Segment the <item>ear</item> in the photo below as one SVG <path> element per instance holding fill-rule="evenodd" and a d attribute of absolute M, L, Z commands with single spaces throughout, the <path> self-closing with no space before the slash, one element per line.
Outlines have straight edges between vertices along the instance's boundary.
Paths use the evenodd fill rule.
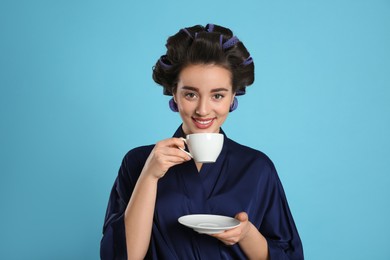
<path fill-rule="evenodd" d="M 236 92 L 234 92 L 232 96 L 230 104 L 232 105 L 234 101 L 235 95 L 236 97 Z"/>
<path fill-rule="evenodd" d="M 229 108 L 229 112 L 232 112 L 237 109 L 238 105 L 238 101 L 236 97 L 234 96 L 236 96 L 235 93 L 232 95 L 232 100 Z"/>

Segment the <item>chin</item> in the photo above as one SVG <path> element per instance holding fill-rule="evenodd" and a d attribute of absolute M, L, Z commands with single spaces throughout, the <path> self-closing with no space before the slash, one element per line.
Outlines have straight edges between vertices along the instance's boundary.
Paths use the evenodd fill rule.
<path fill-rule="evenodd" d="M 214 129 L 216 128 L 206 128 L 202 129 L 196 128 L 195 130 L 194 128 L 192 132 L 195 133 L 219 133 L 220 131 L 219 129 L 221 128 Z"/>

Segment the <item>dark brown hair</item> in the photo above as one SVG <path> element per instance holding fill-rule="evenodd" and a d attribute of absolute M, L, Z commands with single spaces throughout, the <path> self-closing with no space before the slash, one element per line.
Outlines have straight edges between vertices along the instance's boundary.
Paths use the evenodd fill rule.
<path fill-rule="evenodd" d="M 168 38 L 166 45 L 167 51 L 165 55 L 161 56 L 153 68 L 153 78 L 156 83 L 164 87 L 164 95 L 172 95 L 175 90 L 180 72 L 184 68 L 189 65 L 202 64 L 212 64 L 221 66 L 229 70 L 232 75 L 232 81 L 233 91 L 237 95 L 241 95 L 245 93 L 245 88 L 253 83 L 254 79 L 254 64 L 252 59 L 244 44 L 235 37 L 230 29 L 217 25 L 209 24 L 205 27 L 198 25 L 182 29 L 174 35 Z"/>

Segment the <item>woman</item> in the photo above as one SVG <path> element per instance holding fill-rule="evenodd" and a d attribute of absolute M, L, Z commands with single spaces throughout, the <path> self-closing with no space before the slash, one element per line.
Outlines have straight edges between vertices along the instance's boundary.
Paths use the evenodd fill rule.
<path fill-rule="evenodd" d="M 253 61 L 243 44 L 228 28 L 210 24 L 205 27 L 199 25 L 183 29 L 168 39 L 166 46 L 168 52 L 158 60 L 153 70 L 153 80 L 164 87 L 164 94 L 173 96 L 170 105 L 171 109 L 180 113 L 182 124 L 171 138 L 159 142 L 155 145 L 139 147 L 128 152 L 123 161 L 111 193 L 105 220 L 101 245 L 101 259 L 284 259 L 303 259 L 302 245 L 285 197 L 283 189 L 273 164 L 268 157 L 259 151 L 241 145 L 227 138 L 221 127 L 229 113 L 237 108 L 236 96 L 245 94 L 245 88 L 254 82 L 254 66 Z M 182 138 L 188 134 L 210 132 L 221 133 L 225 135 L 223 148 L 216 162 L 208 164 L 195 163 L 189 156 L 178 148 L 185 148 Z M 234 217 L 241 222 L 239 226 L 221 233 L 211 235 L 199 234 L 177 222 L 178 218 L 189 214 L 214 214 Z"/>

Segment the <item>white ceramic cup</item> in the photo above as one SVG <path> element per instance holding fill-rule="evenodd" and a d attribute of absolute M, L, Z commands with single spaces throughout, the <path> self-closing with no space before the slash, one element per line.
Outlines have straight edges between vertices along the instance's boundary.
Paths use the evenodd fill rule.
<path fill-rule="evenodd" d="M 190 156 L 197 162 L 204 163 L 210 163 L 215 162 L 219 155 L 221 151 L 223 146 L 224 138 L 223 134 L 215 133 L 197 133 L 193 134 L 186 135 L 186 139 L 182 138 L 186 143 L 189 149 L 189 153 L 181 148 L 180 149 L 185 152 Z"/>

